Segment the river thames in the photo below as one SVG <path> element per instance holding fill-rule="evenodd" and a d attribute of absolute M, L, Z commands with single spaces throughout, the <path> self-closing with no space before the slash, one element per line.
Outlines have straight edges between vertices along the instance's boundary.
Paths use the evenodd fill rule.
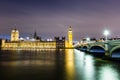
<path fill-rule="evenodd" d="M 78 50 L 74 49 L 56 50 L 52 49 L 54 50 L 49 50 L 31 51 L 0 51 L 0 76 L 1 80 L 120 80 L 120 63 L 117 59 L 117 61 L 108 60 L 104 60 L 100 58 L 94 57 L 93 55 L 87 54 Z"/>

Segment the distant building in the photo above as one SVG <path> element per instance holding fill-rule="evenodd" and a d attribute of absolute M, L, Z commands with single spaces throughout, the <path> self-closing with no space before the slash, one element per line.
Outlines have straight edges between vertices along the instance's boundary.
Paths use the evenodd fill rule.
<path fill-rule="evenodd" d="M 11 32 L 11 40 L 9 41 L 7 41 L 3 39 L 2 42 L 1 49 L 4 50 L 32 50 L 47 49 L 57 49 L 55 48 L 60 49 L 69 48 L 73 48 L 72 41 L 73 43 L 72 38 L 72 30 L 71 25 L 68 31 L 68 40 L 65 40 L 65 37 L 62 37 L 60 40 L 60 37 L 55 37 L 54 40 L 51 40 L 51 39 L 47 41 L 42 41 L 40 37 L 38 37 L 36 31 L 34 34 L 33 39 L 29 39 L 28 37 L 28 40 L 24 40 L 23 38 L 19 38 L 19 31 L 17 29 L 13 29 Z"/>

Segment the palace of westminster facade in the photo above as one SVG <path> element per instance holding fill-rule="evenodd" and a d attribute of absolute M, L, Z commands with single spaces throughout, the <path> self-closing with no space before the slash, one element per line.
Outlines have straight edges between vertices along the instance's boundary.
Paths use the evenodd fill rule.
<path fill-rule="evenodd" d="M 65 39 L 65 37 L 59 38 L 60 37 L 55 37 L 54 40 L 46 41 L 42 41 L 41 39 L 37 39 L 37 36 L 35 32 L 34 36 L 34 40 L 21 40 L 19 37 L 19 31 L 17 29 L 13 29 L 11 32 L 11 37 L 10 41 L 5 41 L 7 40 L 2 39 L 2 43 L 1 48 L 3 50 L 32 50 L 47 49 L 62 49 L 69 48 L 73 48 L 73 43 L 72 36 L 73 38 L 72 34 L 72 30 L 71 25 L 68 30 L 68 40 Z"/>

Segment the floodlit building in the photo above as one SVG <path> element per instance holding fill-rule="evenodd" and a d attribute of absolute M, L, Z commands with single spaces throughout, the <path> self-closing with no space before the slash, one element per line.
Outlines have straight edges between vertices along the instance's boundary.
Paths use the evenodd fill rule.
<path fill-rule="evenodd" d="M 19 31 L 17 29 L 13 29 L 11 32 L 11 37 L 10 41 L 7 41 L 3 39 L 2 42 L 1 49 L 4 50 L 33 50 L 48 49 L 57 49 L 55 48 L 60 49 L 69 48 L 73 48 L 72 41 L 73 43 L 72 38 L 72 29 L 70 25 L 68 32 L 68 40 L 65 39 L 65 37 L 59 38 L 61 37 L 55 37 L 54 40 L 50 40 L 52 39 L 46 41 L 42 41 L 41 38 L 38 37 L 36 31 L 34 34 L 33 38 L 28 40 L 24 40 L 23 38 L 19 38 Z"/>
<path fill-rule="evenodd" d="M 19 41 L 19 31 L 17 29 L 13 29 L 11 32 L 11 42 L 15 41 Z"/>
<path fill-rule="evenodd" d="M 68 32 L 68 47 L 73 47 L 73 36 L 72 31 L 72 27 L 70 25 Z"/>

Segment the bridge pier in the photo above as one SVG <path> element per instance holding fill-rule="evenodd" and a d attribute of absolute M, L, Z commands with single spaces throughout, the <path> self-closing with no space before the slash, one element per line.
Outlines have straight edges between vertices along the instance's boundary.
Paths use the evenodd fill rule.
<path fill-rule="evenodd" d="M 104 43 L 105 47 L 105 56 L 110 56 L 109 53 L 108 42 L 106 42 Z"/>

